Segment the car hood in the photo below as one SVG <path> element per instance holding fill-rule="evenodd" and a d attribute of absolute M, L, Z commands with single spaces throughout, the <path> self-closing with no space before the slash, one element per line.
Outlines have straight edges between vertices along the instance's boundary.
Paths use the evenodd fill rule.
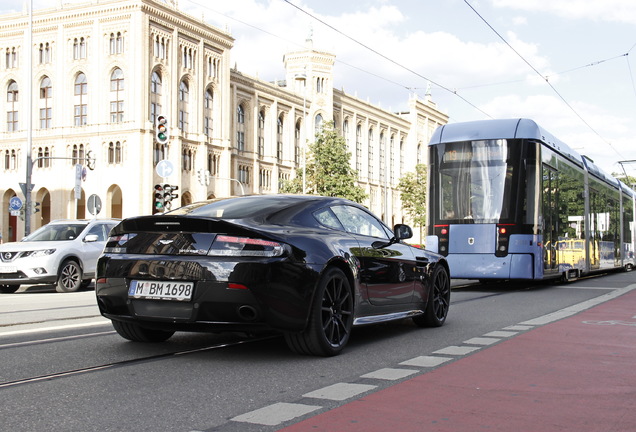
<path fill-rule="evenodd" d="M 7 251 L 26 251 L 59 248 L 63 246 L 67 247 L 73 243 L 73 241 L 39 241 L 35 242 L 15 242 L 7 243 L 0 245 L 0 252 Z"/>

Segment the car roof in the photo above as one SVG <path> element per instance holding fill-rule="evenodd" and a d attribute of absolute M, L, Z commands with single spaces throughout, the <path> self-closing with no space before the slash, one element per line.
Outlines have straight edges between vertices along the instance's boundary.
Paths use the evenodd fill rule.
<path fill-rule="evenodd" d="M 63 224 L 88 224 L 92 222 L 112 222 L 116 223 L 120 222 L 120 219 L 59 219 L 55 220 L 51 220 L 48 224 L 56 224 L 54 225 Z"/>

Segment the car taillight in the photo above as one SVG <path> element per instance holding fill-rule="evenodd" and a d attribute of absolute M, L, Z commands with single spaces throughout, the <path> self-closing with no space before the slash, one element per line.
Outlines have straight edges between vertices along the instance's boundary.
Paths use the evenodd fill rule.
<path fill-rule="evenodd" d="M 284 251 L 284 247 L 281 243 L 265 240 L 246 237 L 242 237 L 223 235 L 218 235 L 215 239 L 207 255 L 216 256 L 233 256 L 256 257 L 275 257 L 283 255 Z"/>
<path fill-rule="evenodd" d="M 126 243 L 137 235 L 134 233 L 132 234 L 111 235 L 107 241 L 104 249 L 104 253 L 126 253 Z"/>

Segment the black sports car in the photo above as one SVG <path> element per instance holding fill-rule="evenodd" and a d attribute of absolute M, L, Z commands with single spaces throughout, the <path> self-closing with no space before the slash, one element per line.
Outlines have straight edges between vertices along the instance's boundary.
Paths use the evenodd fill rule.
<path fill-rule="evenodd" d="M 450 277 L 447 262 L 439 255 L 407 245 L 402 240 L 413 236 L 408 225 L 398 224 L 392 231 L 363 206 L 344 199 L 315 196 L 285 195 L 258 195 L 199 202 L 159 215 L 128 218 L 115 227 L 98 262 L 96 285 L 97 301 L 102 315 L 112 320 L 114 328 L 122 337 L 134 341 L 156 342 L 168 339 L 176 331 L 243 332 L 282 331 L 290 348 L 297 353 L 328 356 L 338 354 L 347 343 L 353 326 L 383 322 L 411 317 L 418 326 L 441 326 L 446 320 L 450 302 Z"/>

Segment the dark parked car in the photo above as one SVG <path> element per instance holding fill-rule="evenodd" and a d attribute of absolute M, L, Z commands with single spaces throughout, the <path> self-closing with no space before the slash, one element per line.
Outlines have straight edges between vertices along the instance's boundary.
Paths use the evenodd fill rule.
<path fill-rule="evenodd" d="M 392 231 L 364 207 L 345 199 L 314 196 L 284 195 L 259 195 L 215 200 L 192 204 L 161 215 L 133 217 L 123 221 L 113 229 L 98 263 L 96 286 L 97 301 L 102 314 L 112 320 L 114 328 L 122 337 L 134 341 L 156 342 L 168 339 L 176 331 L 238 331 L 250 333 L 275 330 L 283 333 L 290 348 L 297 353 L 328 356 L 338 354 L 347 343 L 353 326 L 410 318 L 419 326 L 441 326 L 446 320 L 450 302 L 450 277 L 446 261 L 439 255 L 409 246 L 402 241 L 413 236 L 409 226 L 398 224 Z"/>

